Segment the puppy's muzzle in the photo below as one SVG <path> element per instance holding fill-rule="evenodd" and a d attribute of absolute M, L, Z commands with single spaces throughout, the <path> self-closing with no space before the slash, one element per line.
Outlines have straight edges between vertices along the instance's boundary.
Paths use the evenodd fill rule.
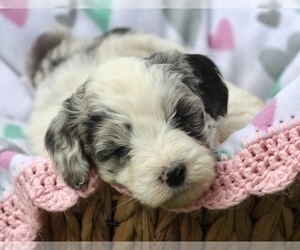
<path fill-rule="evenodd" d="M 184 182 L 186 178 L 186 168 L 185 164 L 176 162 L 174 162 L 169 166 L 171 167 L 164 167 L 164 169 L 161 176 L 161 180 L 167 185 L 172 188 L 175 188 L 181 186 Z"/>

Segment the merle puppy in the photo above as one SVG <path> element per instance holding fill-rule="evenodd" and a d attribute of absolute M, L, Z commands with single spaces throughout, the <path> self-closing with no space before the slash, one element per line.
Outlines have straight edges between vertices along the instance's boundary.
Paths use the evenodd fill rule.
<path fill-rule="evenodd" d="M 214 151 L 217 145 L 234 131 L 246 125 L 263 105 L 258 99 L 246 92 L 225 83 L 216 65 L 207 56 L 186 54 L 180 46 L 152 35 L 119 29 L 95 39 L 79 39 L 64 30 L 42 35 L 33 47 L 29 60 L 29 74 L 36 87 L 36 101 L 27 128 L 27 135 L 33 153 L 44 155 L 44 141 L 48 152 L 58 172 L 69 186 L 76 188 L 80 188 L 87 183 L 91 164 L 95 166 L 102 179 L 114 186 L 124 188 L 143 204 L 153 207 L 162 206 L 169 208 L 186 205 L 192 202 L 208 189 L 215 175 L 214 167 L 216 162 Z M 228 103 L 228 88 L 230 97 Z M 227 122 L 223 124 L 226 116 Z"/>

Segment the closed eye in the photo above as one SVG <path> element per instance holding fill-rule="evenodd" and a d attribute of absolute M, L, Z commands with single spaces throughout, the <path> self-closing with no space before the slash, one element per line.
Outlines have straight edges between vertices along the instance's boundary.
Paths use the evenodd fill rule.
<path fill-rule="evenodd" d="M 193 116 L 197 116 L 201 115 L 200 112 L 194 113 L 196 112 L 192 113 L 193 112 L 184 113 L 182 114 L 177 111 L 176 112 L 172 117 L 171 120 L 172 120 L 172 124 L 176 126 L 176 125 L 180 125 L 180 124 L 185 122 L 193 118 Z M 203 113 L 202 115 L 201 119 L 203 117 Z"/>
<path fill-rule="evenodd" d="M 179 129 L 185 132 L 190 136 L 197 139 L 202 139 L 203 135 L 203 129 L 205 124 L 203 114 L 203 112 L 198 110 L 198 112 L 190 112 L 186 114 L 181 115 L 180 113 L 175 113 L 171 119 L 171 123 L 173 128 Z"/>
<path fill-rule="evenodd" d="M 122 157 L 128 154 L 130 150 L 128 147 L 124 146 L 119 146 L 121 147 L 113 148 L 109 148 L 105 150 L 98 152 L 97 157 L 98 161 L 100 161 L 101 162 L 110 160 L 113 157 Z"/>
<path fill-rule="evenodd" d="M 129 148 L 125 146 L 120 146 L 122 147 L 119 147 L 112 153 L 118 156 L 122 156 L 128 153 L 129 152 Z"/>
<path fill-rule="evenodd" d="M 172 124 L 176 127 L 180 126 L 180 124 L 181 124 L 188 119 L 191 115 L 185 116 L 177 114 L 172 118 Z"/>

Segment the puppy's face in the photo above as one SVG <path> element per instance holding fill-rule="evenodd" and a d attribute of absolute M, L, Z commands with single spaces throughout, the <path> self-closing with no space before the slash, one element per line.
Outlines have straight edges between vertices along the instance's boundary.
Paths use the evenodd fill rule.
<path fill-rule="evenodd" d="M 185 55 L 175 51 L 154 54 L 151 58 L 143 59 L 131 57 L 112 60 L 101 66 L 70 98 L 65 101 L 62 109 L 49 126 L 45 139 L 46 147 L 58 171 L 66 182 L 72 187 L 79 188 L 88 181 L 90 160 L 95 164 L 102 179 L 110 184 L 125 187 L 137 199 L 142 203 L 152 207 L 163 206 L 168 208 L 187 205 L 196 199 L 208 188 L 214 176 L 214 169 L 215 159 L 213 150 L 217 143 L 216 128 L 221 117 L 225 115 L 227 111 L 228 92 L 215 65 L 206 57 L 199 55 Z"/>

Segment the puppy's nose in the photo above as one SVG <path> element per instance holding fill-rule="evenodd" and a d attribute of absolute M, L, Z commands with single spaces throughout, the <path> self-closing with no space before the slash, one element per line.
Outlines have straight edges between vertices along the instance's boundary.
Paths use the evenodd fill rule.
<path fill-rule="evenodd" d="M 162 174 L 161 179 L 170 187 L 175 187 L 179 186 L 184 182 L 186 175 L 186 166 L 182 163 L 172 163 L 170 167 L 165 168 Z"/>

